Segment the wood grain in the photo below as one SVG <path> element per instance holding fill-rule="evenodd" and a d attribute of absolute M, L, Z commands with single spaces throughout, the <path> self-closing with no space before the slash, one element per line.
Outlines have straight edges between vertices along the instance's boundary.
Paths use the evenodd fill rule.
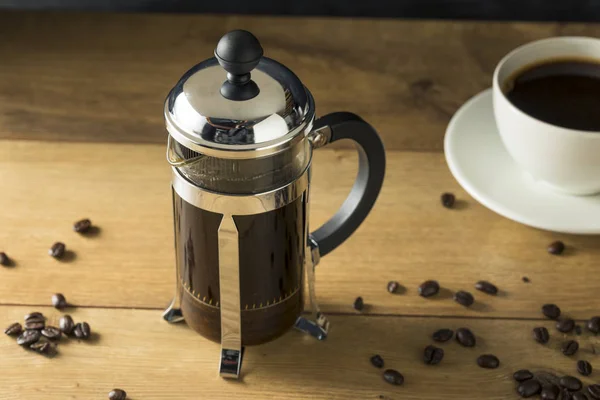
<path fill-rule="evenodd" d="M 228 30 L 236 28 L 249 29 L 259 37 L 269 57 L 276 59 L 293 69 L 315 96 L 318 115 L 341 110 L 357 112 L 381 132 L 388 150 L 441 150 L 444 131 L 451 116 L 467 99 L 490 85 L 493 69 L 502 56 L 520 44 L 549 36 L 568 35 L 600 36 L 600 24 L 551 24 L 363 19 L 297 18 L 234 16 L 1 12 L 0 16 L 0 119 L 0 138 L 15 138 L 78 141 L 143 142 L 164 142 L 165 135 L 161 104 L 173 85 L 188 68 L 211 55 L 220 36 Z"/>
<path fill-rule="evenodd" d="M 600 236 L 581 236 L 554 234 L 529 228 L 500 217 L 469 198 L 450 175 L 442 155 L 434 153 L 389 152 L 387 176 L 381 196 L 369 218 L 347 242 L 322 260 L 316 271 L 317 291 L 324 312 L 354 313 L 352 304 L 357 295 L 364 298 L 368 313 L 383 314 L 538 318 L 542 303 L 555 302 L 569 315 L 579 318 L 600 314 L 600 300 L 595 279 L 600 253 Z M 164 158 L 164 146 L 123 144 L 43 143 L 32 141 L 0 141 L 0 247 L 16 260 L 17 267 L 0 269 L 0 304 L 49 304 L 52 293 L 63 292 L 74 305 L 158 308 L 168 305 L 175 284 L 169 168 Z M 334 213 L 347 195 L 357 170 L 354 151 L 325 149 L 315 152 L 311 201 L 311 222 L 313 230 Z M 438 279 L 444 289 L 438 298 L 425 300 L 417 295 L 417 286 L 426 279 Z M 72 222 L 88 216 L 101 230 L 96 237 L 82 237 L 72 231 Z M 451 301 L 452 292 L 461 289 L 473 291 L 477 303 L 468 310 Z M 65 262 L 47 256 L 47 249 L 57 240 L 63 241 L 73 253 Z M 488 296 L 475 291 L 472 285 L 481 278 L 492 281 L 502 290 L 499 296 Z M 441 208 L 439 197 L 442 191 L 454 191 L 459 199 L 457 210 Z M 567 244 L 567 252 L 561 258 L 546 253 L 547 245 L 558 238 Z M 398 280 L 404 287 L 401 294 L 391 295 L 385 290 L 388 280 Z M 522 276 L 529 276 L 531 283 L 522 283 Z"/>
<path fill-rule="evenodd" d="M 217 376 L 219 345 L 205 340 L 184 325 L 174 326 L 163 322 L 158 311 L 78 309 L 71 312 L 75 321 L 88 321 L 94 334 L 91 342 L 61 339 L 56 358 L 48 359 L 20 348 L 12 338 L 0 334 L 1 400 L 103 399 L 113 387 L 125 388 L 131 400 L 208 398 L 213 399 L 387 399 L 439 399 L 442 392 L 445 399 L 517 399 L 512 375 L 517 369 L 528 368 L 534 371 L 548 371 L 560 375 L 576 375 L 576 359 L 588 359 L 596 367 L 599 359 L 591 350 L 600 346 L 600 340 L 585 333 L 578 338 L 581 347 L 576 357 L 566 357 L 557 349 L 566 336 L 553 333 L 550 343 L 544 346 L 532 341 L 531 330 L 537 323 L 529 321 L 496 321 L 490 320 L 339 316 L 332 318 L 330 336 L 322 343 L 293 330 L 270 344 L 246 348 L 242 380 L 238 382 L 226 381 Z M 422 349 L 431 343 L 430 334 L 441 327 L 455 328 L 468 326 L 477 336 L 476 348 L 464 348 L 453 341 L 438 345 L 445 350 L 445 359 L 438 366 L 426 366 L 422 360 Z M 405 386 L 395 388 L 382 380 L 382 372 L 371 365 L 368 358 L 378 353 L 385 359 L 385 368 L 395 368 L 405 376 Z M 0 310 L 0 320 L 7 323 L 21 319 L 31 308 L 2 306 Z M 496 354 L 502 364 L 497 370 L 484 370 L 477 366 L 476 357 L 486 353 Z M 55 310 L 39 309 L 55 321 L 59 315 Z M 588 378 L 580 377 L 587 384 L 597 382 L 597 373 Z M 538 323 L 551 328 L 551 322 Z"/>

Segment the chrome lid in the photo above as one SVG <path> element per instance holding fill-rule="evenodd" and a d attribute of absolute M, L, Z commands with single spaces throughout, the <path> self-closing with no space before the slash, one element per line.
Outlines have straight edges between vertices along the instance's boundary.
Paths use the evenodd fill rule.
<path fill-rule="evenodd" d="M 183 76 L 171 91 L 165 102 L 165 117 L 167 128 L 172 137 L 182 145 L 196 152 L 221 158 L 257 158 L 282 151 L 303 137 L 310 130 L 314 116 L 314 107 L 312 97 L 294 73 L 280 63 L 262 56 L 262 48 L 256 38 L 248 31 L 232 31 L 225 35 L 219 42 L 215 51 L 215 56 L 196 65 Z"/>

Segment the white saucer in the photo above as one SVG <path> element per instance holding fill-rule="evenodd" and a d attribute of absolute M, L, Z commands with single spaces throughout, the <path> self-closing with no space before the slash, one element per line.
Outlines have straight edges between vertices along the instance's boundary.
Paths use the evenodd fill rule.
<path fill-rule="evenodd" d="M 465 190 L 480 203 L 503 216 L 526 225 L 550 231 L 579 234 L 600 234 L 600 195 L 577 197 L 557 193 L 535 182 L 530 176 L 519 169 L 504 147 L 496 127 L 492 106 L 492 90 L 488 89 L 472 98 L 462 106 L 452 119 L 447 129 L 444 144 L 446 160 L 453 175 Z"/>

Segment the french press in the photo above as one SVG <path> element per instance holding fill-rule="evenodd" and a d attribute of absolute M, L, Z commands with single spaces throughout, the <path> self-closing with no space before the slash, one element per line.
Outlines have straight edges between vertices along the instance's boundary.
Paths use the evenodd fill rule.
<path fill-rule="evenodd" d="M 189 326 L 207 338 L 221 343 L 220 375 L 224 377 L 239 377 L 244 346 L 263 343 L 276 338 L 293 326 L 322 340 L 328 335 L 329 321 L 319 310 L 316 299 L 314 269 L 320 258 L 333 250 L 350 236 L 368 215 L 381 189 L 385 168 L 384 147 L 375 130 L 356 115 L 345 112 L 335 113 L 316 119 L 313 98 L 294 73 L 281 64 L 264 56 L 260 43 L 249 31 L 235 30 L 222 37 L 215 50 L 215 56 L 198 64 L 185 73 L 167 97 L 164 109 L 168 138 L 167 158 L 172 167 L 172 185 L 176 262 L 176 294 L 164 317 L 169 322 L 186 321 Z M 309 230 L 309 203 L 312 151 L 341 139 L 351 139 L 357 144 L 360 165 L 357 178 L 349 196 L 335 215 L 314 233 Z M 305 281 L 313 315 L 303 316 Z"/>

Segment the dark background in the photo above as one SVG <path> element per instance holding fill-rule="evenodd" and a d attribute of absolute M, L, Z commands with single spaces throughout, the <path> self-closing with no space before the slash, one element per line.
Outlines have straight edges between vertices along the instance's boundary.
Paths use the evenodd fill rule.
<path fill-rule="evenodd" d="M 554 21 L 600 21 L 600 0 L 394 0 L 226 0 L 0 0 L 0 8 L 11 9 L 54 9 L 109 11 L 223 13 L 277 15 L 310 15 L 366 17 L 420 18 L 505 20 Z"/>

